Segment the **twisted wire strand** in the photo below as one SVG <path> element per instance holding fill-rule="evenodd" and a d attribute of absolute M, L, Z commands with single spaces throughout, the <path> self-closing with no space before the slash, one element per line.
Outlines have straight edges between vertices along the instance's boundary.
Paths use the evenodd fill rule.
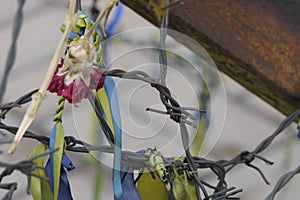
<path fill-rule="evenodd" d="M 5 169 L 1 172 L 0 177 L 0 188 L 4 189 L 9 190 L 2 199 L 8 200 L 12 199 L 13 192 L 17 189 L 17 183 L 1 183 L 4 177 L 11 175 L 15 170 L 17 170 L 27 176 L 27 193 L 30 194 L 30 190 L 31 178 L 33 177 L 40 178 L 40 179 L 48 181 L 48 178 L 40 175 L 38 174 L 32 173 L 37 169 L 44 169 L 44 166 L 39 166 L 34 163 L 34 160 L 38 158 L 43 157 L 57 150 L 45 152 L 28 159 L 13 164 L 9 163 L 1 162 L 0 160 L 0 167 L 4 167 Z"/>
<path fill-rule="evenodd" d="M 266 200 L 273 200 L 278 192 L 291 180 L 294 176 L 300 173 L 300 165 L 293 170 L 286 173 L 280 177 L 273 188 L 272 192 L 264 199 Z"/>
<path fill-rule="evenodd" d="M 0 104 L 2 101 L 6 90 L 7 82 L 8 78 L 11 70 L 15 61 L 17 45 L 17 42 L 21 27 L 22 27 L 23 21 L 23 8 L 26 1 L 27 0 L 18 0 L 18 8 L 15 15 L 13 25 L 12 38 L 12 42 L 9 51 L 6 61 L 4 72 L 1 79 L 0 88 Z"/>
<path fill-rule="evenodd" d="M 256 158 L 262 160 L 268 164 L 273 164 L 273 163 L 258 155 L 260 153 L 266 149 L 282 131 L 288 127 L 300 114 L 300 108 L 286 118 L 273 133 L 257 145 L 253 151 L 244 151 L 229 160 L 225 160 L 209 161 L 195 156 L 191 159 L 187 156 L 185 160 L 187 166 L 190 170 L 195 169 L 210 168 L 220 181 L 217 186 L 213 186 L 215 189 L 214 193 L 204 198 L 208 199 L 211 198 L 213 194 L 216 199 L 218 195 L 224 197 L 230 193 L 234 194 L 241 190 L 239 189 L 229 192 L 230 188 L 228 188 L 225 179 L 226 174 L 238 164 L 244 164 L 257 170 L 262 177 L 266 180 L 263 174 L 259 168 L 251 164 Z M 76 139 L 71 136 L 67 136 L 65 139 L 67 145 L 66 150 L 82 153 L 87 153 L 90 151 L 99 151 L 111 154 L 114 152 L 112 146 L 94 146 L 82 141 Z M 122 164 L 130 166 L 134 165 L 132 169 L 139 169 L 146 166 L 148 158 L 132 152 L 126 151 L 122 151 Z M 123 77 L 142 80 L 146 79 L 148 81 L 152 79 L 146 76 L 140 76 L 144 73 L 139 73 L 130 72 L 130 76 L 126 76 L 126 72 L 121 70 L 106 71 L 106 75 L 116 76 L 121 78 Z M 18 105 L 19 106 L 30 101 L 30 92 L 17 99 L 16 101 L 1 105 L 0 107 L 3 111 L 7 111 L 6 114 Z M 100 121 L 105 128 L 103 128 L 105 134 L 110 144 L 113 144 L 113 137 L 111 131 L 107 125 L 105 120 L 102 116 L 98 104 L 94 108 Z M 49 140 L 48 136 L 43 136 L 35 134 L 29 131 L 27 131 L 24 136 L 26 138 L 31 138 L 43 143 L 48 144 Z M 7 126 L 7 125 L 0 121 L 0 129 L 6 130 L 14 134 L 17 132 L 18 127 Z M 61 111 L 64 102 L 61 97 L 59 100 L 59 105 L 57 109 L 57 117 L 54 119 L 60 119 Z M 165 87 L 155 83 L 155 88 L 158 88 L 159 92 L 164 93 L 165 97 L 169 94 Z M 166 167 L 171 167 L 174 162 L 174 158 L 164 158 L 166 162 Z M 174 99 L 170 98 L 166 100 L 173 103 L 173 105 L 177 105 L 177 103 Z M 208 184 L 201 180 L 199 182 L 208 188 Z M 90 101 L 97 104 L 91 97 Z M 290 179 L 284 179 L 286 182 Z M 217 168 L 212 166 L 219 166 Z M 194 162 L 194 164 L 190 162 Z"/>
<path fill-rule="evenodd" d="M 5 115 L 12 109 L 16 107 L 20 107 L 20 106 L 29 102 L 32 100 L 32 94 L 36 93 L 39 90 L 37 89 L 34 90 L 20 97 L 16 100 L 15 101 L 3 104 L 0 104 L 0 111 L 1 109 L 0 115 L 0 119 L 5 119 Z"/>
<path fill-rule="evenodd" d="M 220 193 L 224 196 L 231 194 L 236 194 L 236 192 L 241 192 L 241 188 L 234 191 L 227 193 L 232 188 L 227 188 L 227 184 L 225 184 L 225 177 L 228 172 L 223 169 L 229 166 L 240 164 L 248 162 L 252 162 L 248 157 L 239 155 L 230 160 L 210 161 L 203 158 L 193 157 L 197 169 L 210 168 L 217 176 L 221 183 L 214 189 L 216 190 L 214 194 L 213 199 L 223 199 L 216 196 Z M 67 146 L 66 150 L 70 151 L 86 153 L 90 151 L 101 151 L 107 153 L 113 154 L 113 148 L 110 146 L 94 146 L 79 140 L 77 140 L 71 136 L 66 136 L 65 138 Z M 135 169 L 139 169 L 145 166 L 148 160 L 148 158 L 142 155 L 127 151 L 122 151 L 122 163 L 126 165 L 131 166 Z M 49 138 L 47 136 L 43 136 L 37 135 L 31 132 L 27 131 L 23 137 L 36 139 L 46 144 L 49 142 Z M 4 129 L 9 131 L 15 133 L 18 127 L 11 127 L 4 124 L 0 121 L 0 129 Z M 288 182 L 291 178 L 291 173 L 285 178 L 281 179 L 285 184 L 279 183 L 280 187 L 277 186 L 278 189 L 274 189 L 274 191 L 278 191 Z M 171 167 L 171 163 L 174 163 L 174 158 L 165 158 L 167 164 L 166 167 Z M 297 116 L 293 114 L 283 121 L 289 121 L 293 116 L 296 120 Z M 271 135 L 278 135 L 276 131 Z M 207 198 L 208 199 L 213 197 L 210 194 Z M 77 145 L 81 145 L 81 147 L 75 146 Z M 202 184 L 205 183 L 201 180 Z"/>
<path fill-rule="evenodd" d="M 11 183 L 0 183 L 0 188 L 3 189 L 8 190 L 8 192 L 3 196 L 2 200 L 8 200 L 12 199 L 13 193 L 16 189 L 17 191 L 17 183 L 15 182 Z"/>
<path fill-rule="evenodd" d="M 63 113 L 63 111 L 65 103 L 65 98 L 61 96 L 59 96 L 58 101 L 58 105 L 56 109 L 56 113 L 53 118 L 53 120 L 54 122 L 61 121 Z"/>
<path fill-rule="evenodd" d="M 160 70 L 160 74 L 159 81 L 162 85 L 166 85 L 165 78 L 166 80 L 167 70 L 167 58 L 166 54 L 165 45 L 167 34 L 167 30 L 169 18 L 169 8 L 166 8 L 164 11 L 165 13 L 163 17 L 162 17 L 160 29 L 160 43 L 159 56 Z M 166 0 L 166 5 L 169 5 L 169 0 Z"/>

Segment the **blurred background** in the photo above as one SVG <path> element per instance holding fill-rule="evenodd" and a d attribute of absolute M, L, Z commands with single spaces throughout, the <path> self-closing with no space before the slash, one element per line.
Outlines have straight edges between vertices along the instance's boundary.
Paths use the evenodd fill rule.
<path fill-rule="evenodd" d="M 210 118 L 210 127 L 208 133 L 219 131 L 203 156 L 210 159 L 229 159 L 245 150 L 253 150 L 258 143 L 274 131 L 285 117 L 276 110 L 223 74 L 218 77 L 219 86 L 211 92 L 214 98 L 208 109 L 211 113 Z M 9 78 L 3 102 L 13 101 L 24 94 L 34 89 L 38 88 L 44 77 L 51 59 L 61 36 L 60 27 L 63 22 L 68 1 L 50 0 L 27 0 L 24 9 L 24 19 L 17 45 L 16 59 Z M 122 81 L 116 81 L 125 133 L 123 142 L 125 149 L 134 151 L 151 147 L 156 147 L 168 156 L 178 156 L 183 154 L 178 146 L 180 142 L 177 136 L 178 129 L 175 124 L 168 120 L 166 116 L 144 112 L 147 105 L 154 108 L 163 109 L 156 100 L 150 98 L 158 94 L 141 84 L 129 83 Z M 238 166 L 228 174 L 227 180 L 229 185 L 242 188 L 241 199 L 263 199 L 272 189 L 275 182 L 284 172 L 294 169 L 299 163 L 300 159 L 297 153 L 300 149 L 298 140 L 296 136 L 296 125 L 292 125 L 282 134 L 273 143 L 262 155 L 275 163 L 272 167 L 257 159 L 254 164 L 259 166 L 272 184 L 267 186 L 257 172 L 243 165 Z M 157 71 L 152 69 L 158 59 L 158 53 L 154 51 L 131 52 L 115 61 L 116 55 L 122 55 L 123 48 L 127 49 L 144 48 L 158 44 L 159 39 L 156 28 L 128 8 L 124 7 L 121 19 L 115 31 L 117 33 L 139 28 L 138 31 L 130 32 L 107 42 L 108 60 L 117 68 L 121 67 L 126 70 L 135 69 L 143 69 L 153 76 L 157 76 Z M 110 158 L 103 156 L 101 160 L 104 164 L 92 164 L 88 155 L 68 152 L 76 168 L 68 173 L 74 199 L 94 199 L 95 189 L 95 178 L 100 165 L 102 170 L 102 183 L 98 190 L 100 194 L 99 199 L 113 199 L 111 177 Z M 197 105 L 195 100 L 201 91 L 200 81 L 193 74 L 193 70 L 189 68 L 183 69 L 177 58 L 171 57 L 169 62 L 172 66 L 166 82 L 182 104 L 190 106 Z M 65 134 L 77 136 L 85 141 L 89 140 L 88 128 L 92 117 L 88 102 L 84 101 L 78 107 L 66 106 L 64 113 L 64 120 Z M 0 72 L 2 77 L 9 48 L 12 41 L 12 31 L 14 16 L 18 6 L 18 1 L 2 1 L 0 3 L 2 17 L 0 21 Z M 40 109 L 36 119 L 29 129 L 36 133 L 49 135 L 53 126 L 52 119 L 55 110 L 57 99 L 56 95 L 48 93 L 44 103 Z M 0 156 L 1 161 L 13 163 L 24 159 L 32 150 L 38 142 L 27 139 L 23 139 L 15 154 L 10 156 L 6 154 L 9 145 L 1 145 L 0 150 L 4 152 Z M 14 200 L 32 199 L 26 192 L 27 181 L 25 176 L 16 171 L 13 175 L 5 178 L 4 182 L 18 181 L 18 189 L 14 194 Z M 298 199 L 294 196 L 299 194 L 298 187 L 300 180 L 297 176 L 278 194 L 277 199 Z M 10 111 L 4 122 L 9 125 L 18 126 L 25 112 L 28 105 Z M 181 51 L 189 59 L 199 59 L 196 55 L 169 38 L 167 48 L 171 48 L 175 52 Z M 92 0 L 82 2 L 82 10 L 89 12 L 92 4 Z M 105 1 L 100 1 L 97 5 L 98 9 L 104 5 Z M 4 191 L 0 190 L 0 197 L 4 196 Z M 192 98 L 184 98 L 187 94 Z M 156 128 L 162 126 L 161 130 Z"/>

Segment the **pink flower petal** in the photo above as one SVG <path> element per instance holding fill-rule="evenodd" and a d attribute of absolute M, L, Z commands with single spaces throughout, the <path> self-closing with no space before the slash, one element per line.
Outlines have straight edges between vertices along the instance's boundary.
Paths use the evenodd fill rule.
<path fill-rule="evenodd" d="M 64 59 L 62 58 L 60 63 L 57 67 L 54 75 L 49 85 L 48 90 L 53 93 L 57 93 L 58 96 L 62 96 L 67 99 L 68 103 L 80 103 L 82 99 L 87 98 L 91 95 L 93 89 L 97 90 L 103 87 L 104 81 L 104 75 L 103 71 L 99 68 L 95 68 L 93 67 L 90 74 L 90 83 L 88 87 L 87 87 L 83 81 L 79 79 L 75 79 L 71 84 L 67 85 L 65 83 L 65 79 L 67 74 L 61 75 L 57 75 L 59 69 L 63 67 Z"/>
<path fill-rule="evenodd" d="M 84 83 L 84 82 L 80 80 L 77 80 L 72 83 L 73 84 L 74 82 L 74 86 L 72 96 L 72 103 L 77 103 L 82 102 L 80 101 L 84 98 L 86 98 L 90 95 L 91 89 L 90 91 L 88 87 L 87 89 L 87 87 Z"/>
<path fill-rule="evenodd" d="M 102 70 L 98 68 L 92 68 L 92 71 L 90 77 L 91 78 L 90 80 L 90 84 L 89 88 L 91 89 L 94 89 L 98 90 L 103 87 L 104 81 L 104 74 Z"/>

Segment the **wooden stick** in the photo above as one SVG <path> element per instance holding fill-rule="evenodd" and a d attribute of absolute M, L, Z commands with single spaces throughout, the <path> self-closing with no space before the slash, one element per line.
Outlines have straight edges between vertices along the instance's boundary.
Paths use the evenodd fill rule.
<path fill-rule="evenodd" d="M 114 6 L 118 4 L 119 0 L 110 0 L 106 5 L 97 18 L 95 22 L 91 28 L 85 33 L 84 37 L 85 39 L 89 39 L 89 38 L 92 34 L 93 30 L 100 24 L 103 18 L 108 12 L 109 14 L 109 12 Z"/>
<path fill-rule="evenodd" d="M 15 152 L 16 148 L 24 134 L 32 123 L 40 106 L 41 106 L 43 100 L 48 87 L 53 76 L 62 53 L 64 48 L 64 44 L 65 44 L 72 27 L 73 27 L 76 21 L 75 9 L 76 5 L 76 0 L 71 0 L 68 11 L 67 10 L 67 15 L 69 15 L 71 20 L 70 20 L 69 24 L 66 25 L 66 29 L 60 40 L 57 48 L 53 57 L 51 61 L 46 75 L 40 87 L 38 92 L 34 93 L 32 96 L 32 101 L 25 114 L 25 115 L 13 140 L 8 151 L 9 154 L 13 154 Z"/>

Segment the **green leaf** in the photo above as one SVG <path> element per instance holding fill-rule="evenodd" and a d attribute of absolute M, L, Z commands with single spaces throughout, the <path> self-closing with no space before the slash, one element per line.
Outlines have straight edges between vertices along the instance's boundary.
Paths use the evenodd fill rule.
<path fill-rule="evenodd" d="M 54 199 L 56 200 L 58 196 L 60 179 L 61 166 L 62 158 L 62 153 L 63 155 L 65 141 L 64 140 L 64 129 L 61 122 L 59 121 L 57 121 L 55 127 L 56 125 L 56 132 L 54 142 L 54 149 L 59 149 L 53 153 L 53 183 L 54 187 L 53 189 L 54 195 Z"/>
<path fill-rule="evenodd" d="M 84 20 L 82 19 L 78 19 L 76 25 L 80 27 L 86 27 L 86 24 Z"/>
<path fill-rule="evenodd" d="M 157 173 L 158 173 L 161 180 L 165 182 L 166 180 L 167 182 L 167 174 L 166 169 L 164 165 L 163 158 L 161 153 L 155 149 L 148 148 L 146 151 L 145 155 L 149 156 L 149 161 L 146 163 L 149 165 L 153 168 L 154 168 Z"/>
<path fill-rule="evenodd" d="M 142 200 L 164 200 L 169 199 L 168 194 L 168 192 L 164 182 L 161 180 L 157 171 L 153 171 L 154 176 L 155 174 L 155 179 L 153 179 L 153 178 L 148 170 L 145 169 L 145 171 L 142 175 L 138 182 L 137 189 Z"/>
<path fill-rule="evenodd" d="M 196 194 L 196 186 L 194 180 L 189 180 L 187 177 L 186 172 L 185 172 L 180 169 L 181 173 L 178 173 L 176 167 L 174 167 L 174 168 L 170 174 L 170 176 L 172 187 L 172 191 L 176 200 L 192 200 L 197 199 Z"/>
<path fill-rule="evenodd" d="M 48 181 L 32 176 L 31 178 L 31 182 L 30 189 L 32 196 L 34 200 L 53 200 L 53 193 L 50 186 L 49 181 Z M 47 150 L 48 146 L 42 143 L 39 143 L 30 154 L 27 158 L 27 159 L 31 159 L 31 158 L 41 154 L 45 152 Z M 32 161 L 34 163 L 39 166 L 44 166 L 44 157 L 39 157 Z M 46 177 L 46 174 L 44 170 L 42 169 L 36 169 L 32 172 L 35 174 L 41 176 Z"/>

